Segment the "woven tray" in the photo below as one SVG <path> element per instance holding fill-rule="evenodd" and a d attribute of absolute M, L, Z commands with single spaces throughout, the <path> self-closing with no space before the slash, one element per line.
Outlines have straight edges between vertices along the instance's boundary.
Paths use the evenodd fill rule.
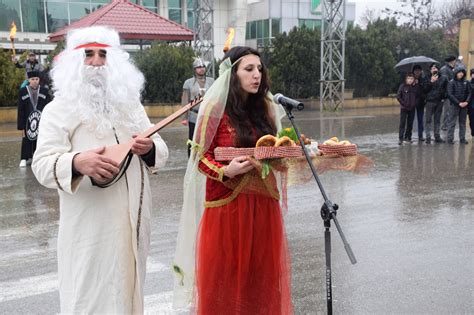
<path fill-rule="evenodd" d="M 293 147 L 269 147 L 247 148 L 221 147 L 216 147 L 214 151 L 214 157 L 216 161 L 229 161 L 236 157 L 241 156 L 252 156 L 258 159 L 285 158 L 294 157 L 298 157 L 302 156 L 302 151 L 301 147 L 295 146 Z"/>
<path fill-rule="evenodd" d="M 319 143 L 318 148 L 323 154 L 324 155 L 335 155 L 350 156 L 357 155 L 357 145 L 353 144 L 345 145 L 328 145 L 320 144 Z"/>

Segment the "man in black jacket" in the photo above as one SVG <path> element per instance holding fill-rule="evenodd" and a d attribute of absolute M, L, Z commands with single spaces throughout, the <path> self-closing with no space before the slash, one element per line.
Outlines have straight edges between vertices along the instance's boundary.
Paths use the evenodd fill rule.
<path fill-rule="evenodd" d="M 444 76 L 440 76 L 438 64 L 433 63 L 430 67 L 430 74 L 424 84 L 424 91 L 426 95 L 426 106 L 425 121 L 426 141 L 427 145 L 431 143 L 431 135 L 433 128 L 433 121 L 434 123 L 434 137 L 436 143 L 441 143 L 445 141 L 440 136 L 440 125 L 443 106 L 442 101 L 444 99 L 446 92 L 447 78 Z"/>
<path fill-rule="evenodd" d="M 456 67 L 454 71 L 455 76 L 453 80 L 449 81 L 448 85 L 447 94 L 450 101 L 449 120 L 447 138 L 449 144 L 453 144 L 456 121 L 459 116 L 459 138 L 461 144 L 466 144 L 468 143 L 465 138 L 466 126 L 467 108 L 469 104 L 471 96 L 471 87 L 469 81 L 466 80 L 466 70 L 462 67 Z"/>
<path fill-rule="evenodd" d="M 20 167 L 26 167 L 27 161 L 31 159 L 36 149 L 36 139 L 37 141 L 39 122 L 41 117 L 41 113 L 44 108 L 50 101 L 50 95 L 47 89 L 39 85 L 40 76 L 38 71 L 31 71 L 27 73 L 29 84 L 19 91 L 18 110 L 17 129 L 23 131 L 23 134 L 21 150 L 21 158 Z"/>

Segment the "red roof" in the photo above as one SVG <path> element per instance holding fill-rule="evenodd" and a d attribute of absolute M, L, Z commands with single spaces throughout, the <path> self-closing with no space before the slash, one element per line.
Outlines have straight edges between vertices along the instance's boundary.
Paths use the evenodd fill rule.
<path fill-rule="evenodd" d="M 162 17 L 159 15 L 127 0 L 115 0 L 77 21 L 50 35 L 49 38 L 51 42 L 56 42 L 64 38 L 68 31 L 73 29 L 99 25 L 104 26 L 108 26 L 119 32 L 120 38 L 125 39 L 162 40 L 171 41 L 186 41 L 193 40 L 193 31 L 175 22 Z"/>

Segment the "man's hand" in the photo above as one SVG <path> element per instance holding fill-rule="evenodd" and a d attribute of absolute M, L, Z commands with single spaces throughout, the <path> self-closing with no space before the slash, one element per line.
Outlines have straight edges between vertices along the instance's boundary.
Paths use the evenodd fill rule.
<path fill-rule="evenodd" d="M 459 106 L 463 108 L 467 106 L 468 104 L 468 102 L 461 102 L 460 101 Z"/>
<path fill-rule="evenodd" d="M 132 153 L 137 155 L 140 156 L 148 153 L 153 147 L 153 140 L 150 138 L 145 138 L 137 134 L 136 134 L 134 135 L 133 136 L 133 141 L 131 149 Z"/>
<path fill-rule="evenodd" d="M 437 81 L 439 77 L 437 76 L 439 75 L 433 75 L 431 78 L 431 83 L 433 83 Z"/>
<path fill-rule="evenodd" d="M 73 166 L 80 174 L 88 176 L 92 178 L 98 182 L 103 182 L 107 180 L 112 179 L 119 171 L 119 165 L 114 161 L 100 154 L 104 153 L 105 147 L 101 147 L 99 148 L 82 152 L 74 156 L 73 161 Z"/>
<path fill-rule="evenodd" d="M 187 119 L 183 119 L 183 121 L 182 119 L 180 123 L 185 126 L 188 125 L 188 120 Z"/>
<path fill-rule="evenodd" d="M 249 162 L 246 156 L 241 156 L 233 159 L 228 166 L 224 167 L 224 175 L 230 178 L 232 178 L 238 175 L 246 173 L 254 168 L 254 167 L 250 161 Z"/>

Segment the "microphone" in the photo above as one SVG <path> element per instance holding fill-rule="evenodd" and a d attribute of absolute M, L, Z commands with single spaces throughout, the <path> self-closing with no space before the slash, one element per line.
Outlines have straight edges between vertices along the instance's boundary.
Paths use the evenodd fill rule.
<path fill-rule="evenodd" d="M 300 111 L 304 109 L 304 104 L 296 100 L 286 97 L 280 93 L 278 93 L 274 95 L 274 102 L 282 105 L 287 108 L 286 109 L 290 111 L 294 109 Z"/>

